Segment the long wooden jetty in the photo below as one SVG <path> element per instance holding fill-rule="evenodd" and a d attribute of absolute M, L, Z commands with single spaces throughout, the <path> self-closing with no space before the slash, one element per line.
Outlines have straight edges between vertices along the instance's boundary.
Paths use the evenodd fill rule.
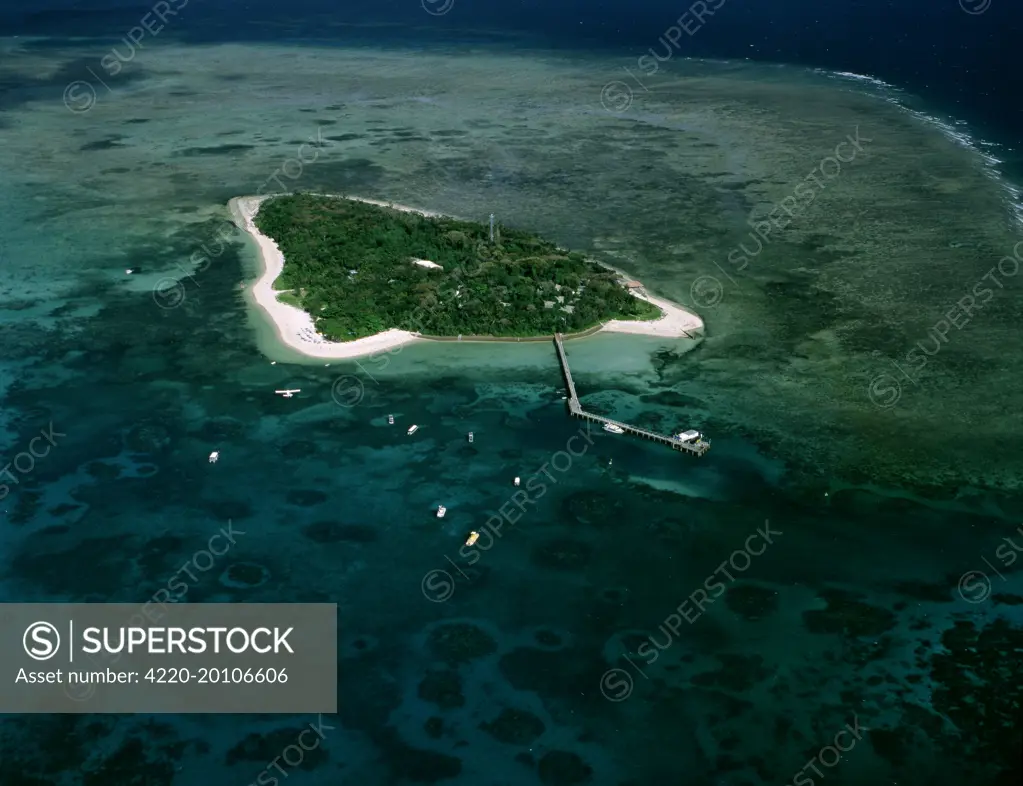
<path fill-rule="evenodd" d="M 554 341 L 558 357 L 567 386 L 569 411 L 572 416 L 592 421 L 619 426 L 626 433 L 665 444 L 673 449 L 700 457 L 704 455 L 711 447 L 710 443 L 705 441 L 683 442 L 673 437 L 660 434 L 601 416 L 584 410 L 580 403 L 565 352 L 562 334 L 555 334 Z"/>

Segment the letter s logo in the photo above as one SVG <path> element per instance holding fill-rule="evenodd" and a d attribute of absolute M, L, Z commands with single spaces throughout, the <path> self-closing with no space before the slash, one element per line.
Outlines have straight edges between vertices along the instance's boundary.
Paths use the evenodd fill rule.
<path fill-rule="evenodd" d="M 26 653 L 35 660 L 42 661 L 52 658 L 58 651 L 60 644 L 60 636 L 55 626 L 50 623 L 42 621 L 37 621 L 28 626 L 23 635 L 23 646 Z"/>

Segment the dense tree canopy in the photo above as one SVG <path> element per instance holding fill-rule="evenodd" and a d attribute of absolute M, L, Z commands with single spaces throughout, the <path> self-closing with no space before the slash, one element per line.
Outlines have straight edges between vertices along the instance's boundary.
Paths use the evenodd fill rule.
<path fill-rule="evenodd" d="M 488 226 L 444 218 L 431 218 L 351 200 L 301 194 L 274 198 L 264 202 L 255 220 L 260 232 L 276 240 L 286 260 L 283 273 L 274 284 L 282 300 L 298 305 L 313 316 L 319 333 L 335 341 L 355 340 L 393 327 L 434 336 L 534 336 L 581 331 L 609 319 L 647 319 L 658 315 L 657 308 L 630 295 L 612 272 L 574 252 L 570 253 L 528 232 L 502 228 L 491 244 Z M 442 266 L 443 270 L 418 266 L 413 259 L 428 260 Z"/>

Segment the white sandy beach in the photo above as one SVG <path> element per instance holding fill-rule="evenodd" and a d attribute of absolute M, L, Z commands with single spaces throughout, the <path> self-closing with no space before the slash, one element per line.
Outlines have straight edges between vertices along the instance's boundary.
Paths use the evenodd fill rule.
<path fill-rule="evenodd" d="M 613 320 L 603 323 L 602 331 L 637 334 L 670 338 L 692 338 L 694 333 L 703 331 L 704 323 L 700 317 L 667 300 L 653 296 L 648 293 L 633 291 L 634 296 L 651 303 L 661 309 L 663 313 L 661 318 L 647 321 Z"/>
<path fill-rule="evenodd" d="M 229 207 L 237 225 L 252 236 L 258 245 L 263 265 L 263 271 L 251 289 L 256 302 L 269 316 L 282 343 L 306 356 L 324 359 L 351 359 L 390 350 L 412 342 L 424 340 L 416 333 L 395 329 L 391 329 L 372 336 L 348 342 L 332 342 L 319 335 L 311 316 L 297 307 L 279 301 L 272 284 L 283 272 L 284 257 L 276 243 L 259 232 L 253 221 L 261 204 L 270 196 L 240 196 L 229 201 Z M 611 320 L 603 325 L 602 331 L 637 334 L 669 338 L 691 338 L 693 333 L 703 330 L 703 322 L 699 317 L 670 302 L 643 292 L 632 291 L 634 295 L 658 306 L 663 312 L 661 319 L 646 321 Z M 441 214 L 377 200 L 347 197 L 379 206 L 436 217 Z M 417 265 L 427 260 L 413 260 Z"/>
<path fill-rule="evenodd" d="M 420 339 L 412 332 L 393 329 L 371 336 L 348 342 L 331 342 L 319 335 L 311 316 L 299 308 L 279 301 L 272 285 L 283 271 L 284 257 L 276 243 L 259 232 L 253 220 L 261 204 L 269 196 L 250 196 L 231 199 L 229 206 L 237 224 L 255 238 L 259 248 L 264 270 L 252 288 L 254 299 L 269 315 L 281 340 L 288 346 L 310 357 L 326 359 L 349 359 L 370 355 L 395 348 Z M 395 205 L 396 209 L 411 209 Z M 372 202 L 383 206 L 387 203 Z"/>

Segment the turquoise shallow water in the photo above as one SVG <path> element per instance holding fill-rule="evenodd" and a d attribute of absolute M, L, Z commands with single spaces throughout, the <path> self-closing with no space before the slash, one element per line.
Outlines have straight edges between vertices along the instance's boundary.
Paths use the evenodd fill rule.
<path fill-rule="evenodd" d="M 442 135 L 412 154 L 399 142 L 380 151 L 367 127 L 399 128 L 427 90 L 394 55 L 337 61 L 374 75 L 357 88 L 345 81 L 279 85 L 271 67 L 251 81 L 227 78 L 253 55 L 242 47 L 202 54 L 223 59 L 217 68 L 182 67 L 171 52 L 145 66 L 151 91 L 126 89 L 77 116 L 53 99 L 24 107 L 6 133 L 10 160 L 25 161 L 0 199 L 3 451 L 10 458 L 51 422 L 61 437 L 0 501 L 1 591 L 6 600 L 135 602 L 149 598 L 228 522 L 241 533 L 234 548 L 188 587 L 188 601 L 328 601 L 340 604 L 339 709 L 315 754 L 287 776 L 295 784 L 786 784 L 848 724 L 865 729 L 835 765 L 817 764 L 833 783 L 991 783 L 1013 755 L 1023 582 L 996 550 L 1016 533 L 1017 498 L 951 481 L 944 496 L 832 474 L 767 440 L 719 401 L 763 384 L 765 410 L 783 409 L 795 395 L 757 364 L 779 349 L 755 307 L 715 316 L 706 345 L 606 335 L 567 344 L 586 407 L 662 431 L 694 426 L 711 434 L 715 447 L 699 462 L 647 443 L 588 431 L 566 414 L 552 345 L 413 345 L 378 362 L 299 362 L 269 347 L 267 326 L 249 311 L 240 286 L 252 273 L 252 249 L 237 237 L 195 274 L 187 260 L 225 224 L 227 198 L 254 191 L 326 118 L 323 104 L 359 106 L 359 140 L 308 169 L 310 187 L 436 200 L 460 215 L 492 204 L 580 244 L 608 229 L 606 208 L 568 199 L 543 215 L 555 192 L 529 128 L 518 128 L 521 149 L 502 149 L 458 96 L 443 96 L 447 123 L 481 133 L 475 149 L 492 159 L 461 158 L 436 183 L 418 167 L 454 154 Z M 0 731 L 0 772 L 9 783 L 252 784 L 310 717 L 4 717 Z M 522 517 L 461 554 L 462 539 L 513 499 L 515 475 L 532 491 Z M 684 294 L 688 285 L 677 259 L 636 256 L 630 268 Z M 648 161 L 623 161 L 611 178 L 634 183 Z M 174 307 L 152 293 L 170 276 L 182 282 Z M 802 295 L 770 289 L 779 310 L 799 311 Z M 807 431 L 839 418 L 823 406 L 805 415 Z M 559 101 L 521 94 L 511 114 Z M 257 136 L 249 151 L 223 150 L 237 132 Z M 640 230 L 663 219 L 620 205 Z M 820 382 L 789 368 L 793 389 Z M 288 401 L 271 393 L 283 385 L 303 391 Z M 36 143 L 43 128 L 57 141 L 44 150 Z M 680 202 L 699 189 L 686 182 L 675 195 Z M 312 58 L 294 65 L 299 83 Z"/>

